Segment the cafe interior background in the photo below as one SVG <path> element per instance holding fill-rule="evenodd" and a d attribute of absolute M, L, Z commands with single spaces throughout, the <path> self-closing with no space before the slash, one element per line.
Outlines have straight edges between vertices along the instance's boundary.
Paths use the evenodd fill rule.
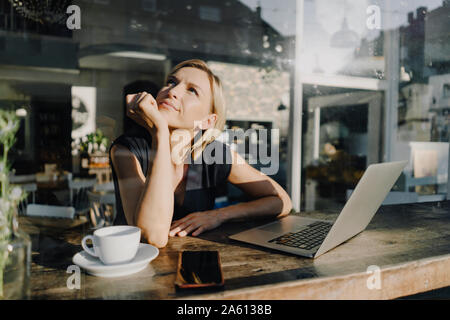
<path fill-rule="evenodd" d="M 192 58 L 204 59 L 223 81 L 227 106 L 227 129 L 277 129 L 279 134 L 271 137 L 279 152 L 279 170 L 272 176 L 291 196 L 295 210 L 340 210 L 365 170 L 372 163 L 405 160 L 410 161 L 383 204 L 431 202 L 449 199 L 450 55 L 450 1 L 446 0 L 332 0 L 285 0 L 281 1 L 257 0 L 128 0 L 52 1 L 0 0 L 0 109 L 14 110 L 21 121 L 12 155 L 13 171 L 11 182 L 26 186 L 29 196 L 26 202 L 47 205 L 75 205 L 76 195 L 83 188 L 113 192 L 107 151 L 111 142 L 130 127 L 130 120 L 126 118 L 124 98 L 127 93 L 145 90 L 156 93 L 171 68 L 180 61 Z M 93 228 L 111 223 L 114 217 L 114 197 L 91 198 L 85 215 Z M 243 200 L 242 193 L 229 184 L 217 201 L 217 207 Z M 227 143 L 245 145 L 247 150 L 261 141 L 257 133 L 245 136 L 241 142 L 224 135 L 219 139 Z M 75 28 L 74 11 L 66 11 L 71 4 L 80 8 L 79 29 Z M 246 159 L 258 168 L 265 167 L 247 151 Z M 104 210 L 97 215 L 92 203 L 104 201 Z M 26 208 L 18 214 L 27 215 Z"/>

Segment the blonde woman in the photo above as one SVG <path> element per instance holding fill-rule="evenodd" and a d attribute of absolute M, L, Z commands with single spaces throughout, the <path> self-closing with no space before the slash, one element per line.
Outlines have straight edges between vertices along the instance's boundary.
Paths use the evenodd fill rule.
<path fill-rule="evenodd" d="M 171 71 L 164 86 L 155 97 L 145 92 L 127 95 L 127 115 L 147 131 L 145 135 L 139 136 L 122 136 L 115 140 L 110 150 L 116 196 L 117 216 L 115 224 L 135 225 L 141 228 L 143 237 L 147 242 L 160 248 L 167 244 L 169 237 L 178 236 L 183 237 L 189 234 L 196 236 L 203 232 L 217 227 L 228 220 L 264 216 L 280 217 L 288 214 L 292 208 L 289 196 L 275 181 L 247 164 L 239 154 L 215 139 L 223 129 L 225 121 L 225 108 L 220 80 L 209 68 L 206 63 L 200 60 L 189 60 L 180 63 Z M 234 184 L 254 200 L 213 210 L 217 188 L 227 182 Z M 216 153 L 220 160 L 213 163 L 202 161 L 198 162 L 205 149 L 212 146 L 224 152 Z M 183 139 L 173 139 L 175 132 L 184 132 Z M 176 146 L 178 152 L 173 152 Z"/>

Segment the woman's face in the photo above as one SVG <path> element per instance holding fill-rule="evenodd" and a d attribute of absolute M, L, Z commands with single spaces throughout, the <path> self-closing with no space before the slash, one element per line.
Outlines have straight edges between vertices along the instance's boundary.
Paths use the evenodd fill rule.
<path fill-rule="evenodd" d="M 167 82 L 159 92 L 156 98 L 159 110 L 167 120 L 169 128 L 176 129 L 186 129 L 190 130 L 199 126 L 197 121 L 201 121 L 201 128 L 206 129 L 213 126 L 217 116 L 210 113 L 212 98 L 211 88 L 208 76 L 206 72 L 197 68 L 185 67 L 180 69 L 168 78 Z"/>

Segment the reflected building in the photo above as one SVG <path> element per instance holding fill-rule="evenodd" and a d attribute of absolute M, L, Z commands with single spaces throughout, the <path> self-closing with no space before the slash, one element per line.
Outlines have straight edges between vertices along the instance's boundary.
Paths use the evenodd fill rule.
<path fill-rule="evenodd" d="M 450 26 L 448 17 L 450 13 L 450 5 L 448 1 L 444 1 L 442 6 L 430 11 L 425 7 L 416 8 L 416 13 L 408 12 L 408 25 L 400 28 L 400 62 L 401 70 L 400 81 L 399 122 L 398 138 L 402 141 L 450 141 L 449 132 L 450 120 L 449 115 L 450 101 L 444 90 L 450 86 L 449 68 L 450 64 L 450 56 L 444 52 L 448 47 L 449 36 L 447 31 Z"/>
<path fill-rule="evenodd" d="M 288 60 L 284 37 L 261 18 L 261 7 L 254 11 L 237 0 L 222 1 L 102 0 L 51 2 L 53 7 L 31 8 L 36 11 L 32 20 L 13 1 L 0 0 L 0 62 L 3 66 L 0 76 L 0 89 L 2 93 L 2 107 L 26 108 L 29 112 L 24 120 L 26 125 L 19 145 L 30 147 L 18 150 L 16 166 L 18 173 L 41 171 L 45 163 L 58 163 L 61 169 L 72 170 L 71 139 L 81 132 L 93 131 L 92 122 L 111 140 L 121 134 L 126 126 L 124 95 L 125 89 L 137 83 L 149 83 L 154 87 L 161 87 L 170 68 L 180 61 L 192 58 L 198 58 L 237 67 L 244 66 L 241 70 L 234 68 L 232 79 L 240 72 L 245 74 L 247 66 L 263 72 L 286 67 Z M 261 120 L 273 118 L 273 111 L 280 105 L 281 97 L 275 97 L 267 103 L 247 104 L 247 119 L 259 113 Z M 69 3 L 77 5 L 81 8 L 81 30 L 68 30 L 65 21 L 69 15 L 64 12 Z M 243 120 L 245 116 L 232 113 L 246 109 L 230 106 L 228 116 L 237 120 Z M 84 97 L 81 92 L 88 92 L 89 96 Z M 77 133 L 69 132 L 72 126 Z M 289 92 L 289 80 L 285 89 Z M 244 98 L 245 92 L 238 92 Z M 25 7 L 29 2 L 21 2 Z"/>
<path fill-rule="evenodd" d="M 367 166 L 372 163 L 409 159 L 409 165 L 393 190 L 400 193 L 393 195 L 396 201 L 430 201 L 443 198 L 447 192 L 444 182 L 448 179 L 447 153 L 448 147 L 450 122 L 449 113 L 449 56 L 448 51 L 449 1 L 443 1 L 441 5 L 436 4 L 430 9 L 424 6 L 411 8 L 405 3 L 394 4 L 381 9 L 385 14 L 381 17 L 386 25 L 402 25 L 367 32 L 353 51 L 345 56 L 344 64 L 332 73 L 324 67 L 308 65 L 308 69 L 303 75 L 303 107 L 308 111 L 304 116 L 303 126 L 302 163 L 305 171 L 304 198 L 306 210 L 331 208 L 333 201 L 343 204 L 348 197 L 348 190 L 354 187 Z M 429 174 L 435 174 L 436 185 L 429 189 L 435 194 L 424 194 L 413 190 L 426 190 L 418 185 L 426 183 L 418 168 L 416 159 L 420 153 L 432 155 L 434 165 L 428 161 L 427 168 Z M 317 46 L 328 47 L 327 55 L 332 59 L 332 54 L 351 50 L 334 46 L 327 36 L 322 41 L 316 40 Z M 311 48 L 305 43 L 306 56 L 312 56 L 315 48 Z M 312 25 L 323 25 L 310 18 L 306 20 Z M 369 78 L 373 78 L 370 86 L 361 85 Z M 307 32 L 315 32 L 308 24 L 304 27 Z M 335 33 L 341 36 L 347 27 Z M 321 1 L 313 1 L 311 6 Z M 324 33 L 321 28 L 318 34 Z M 414 10 L 409 12 L 403 9 Z"/>
<path fill-rule="evenodd" d="M 238 0 L 209 1 L 203 0 L 108 0 L 36 1 L 0 0 L 0 79 L 1 107 L 20 109 L 22 124 L 16 149 L 16 168 L 18 173 L 41 171 L 45 163 L 58 163 L 61 169 L 77 171 L 77 159 L 71 155 L 70 140 L 99 128 L 111 141 L 130 126 L 125 115 L 124 97 L 127 93 L 145 90 L 157 92 L 171 68 L 180 61 L 191 58 L 205 59 L 224 82 L 227 105 L 228 128 L 251 128 L 280 129 L 280 174 L 274 178 L 284 187 L 301 186 L 306 208 L 312 208 L 326 197 L 342 205 L 347 189 L 353 188 L 368 165 L 377 162 L 412 159 L 411 142 L 449 143 L 450 80 L 449 75 L 449 1 L 433 0 L 416 3 L 387 1 L 380 6 L 382 24 L 379 30 L 367 27 L 367 9 L 374 1 L 344 0 L 320 0 L 304 1 L 302 10 L 289 15 L 302 25 L 303 35 L 296 35 L 294 30 L 285 36 L 261 18 L 265 10 L 291 10 L 287 2 L 274 7 L 257 7 L 254 11 Z M 69 30 L 63 18 L 69 16 L 64 10 L 69 3 L 80 7 L 81 30 Z M 302 159 L 289 159 L 288 140 L 301 124 L 302 145 L 295 144 L 291 154 L 301 155 Z M 302 105 L 302 122 L 295 124 L 292 107 L 294 100 Z M 28 12 L 27 18 L 19 7 L 31 3 L 43 5 Z M 258 143 L 259 137 L 252 134 L 245 143 Z M 295 54 L 296 39 L 301 39 L 301 51 Z M 301 177 L 293 169 L 299 163 L 303 171 Z M 300 80 L 294 78 L 295 66 L 299 66 Z M 409 191 L 406 182 L 395 190 Z M 413 168 L 411 160 L 407 174 L 412 177 Z M 59 4 L 50 10 L 45 4 Z M 292 173 L 285 169 L 289 160 Z M 286 184 L 286 174 L 293 180 Z M 322 208 L 329 207 L 329 203 L 324 202 Z"/>

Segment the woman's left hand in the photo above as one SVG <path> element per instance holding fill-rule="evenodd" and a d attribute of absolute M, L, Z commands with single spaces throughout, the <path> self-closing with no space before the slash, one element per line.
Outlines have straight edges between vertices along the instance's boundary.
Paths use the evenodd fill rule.
<path fill-rule="evenodd" d="M 192 213 L 181 219 L 177 220 L 172 223 L 170 231 L 168 235 L 172 237 L 177 235 L 183 237 L 187 235 L 192 232 L 192 236 L 196 236 L 203 232 L 207 230 L 213 229 L 217 227 L 223 223 L 220 213 L 216 210 L 212 210 L 206 211 Z"/>

